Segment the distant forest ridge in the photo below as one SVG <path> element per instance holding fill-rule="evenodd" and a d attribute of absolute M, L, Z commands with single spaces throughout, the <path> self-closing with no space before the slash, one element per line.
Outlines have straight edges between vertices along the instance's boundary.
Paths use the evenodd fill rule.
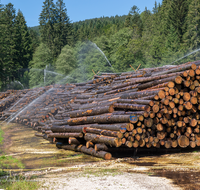
<path fill-rule="evenodd" d="M 121 22 L 125 22 L 126 16 L 128 15 L 124 15 L 120 16 L 116 15 L 117 16 L 105 17 L 95 18 L 83 20 L 82 21 L 72 22 L 73 27 L 76 27 L 78 25 L 79 28 L 84 25 L 88 25 L 89 26 L 91 22 L 95 23 L 96 22 L 99 20 L 102 22 L 104 22 L 108 24 L 109 23 L 118 22 L 119 19 Z M 31 29 L 37 32 L 39 36 L 39 24 L 38 26 L 28 27 L 30 31 Z"/>

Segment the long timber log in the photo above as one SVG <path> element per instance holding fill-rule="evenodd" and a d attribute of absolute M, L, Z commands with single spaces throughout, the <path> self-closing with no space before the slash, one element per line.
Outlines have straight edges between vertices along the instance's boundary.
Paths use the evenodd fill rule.
<path fill-rule="evenodd" d="M 86 124 L 99 123 L 101 124 L 106 123 L 104 124 L 111 123 L 125 123 L 129 122 L 129 117 L 131 116 L 127 115 L 105 115 L 101 116 L 90 116 L 86 117 L 72 118 L 67 121 L 68 125 L 75 125 Z"/>
<path fill-rule="evenodd" d="M 72 112 L 69 114 L 71 118 L 81 117 L 86 116 L 99 115 L 105 113 L 112 113 L 114 110 L 112 105 L 108 106 L 100 107 L 91 108 L 93 109 L 84 110 L 76 111 Z"/>
<path fill-rule="evenodd" d="M 90 141 L 94 143 L 103 143 L 107 145 L 117 147 L 121 146 L 122 143 L 119 138 L 107 136 L 93 134 L 91 133 L 86 133 L 84 136 L 84 138 L 86 141 Z"/>
<path fill-rule="evenodd" d="M 55 138 L 53 137 L 58 138 L 70 138 L 68 137 L 82 138 L 83 136 L 83 134 L 81 133 L 51 133 L 46 136 L 49 138 Z"/>

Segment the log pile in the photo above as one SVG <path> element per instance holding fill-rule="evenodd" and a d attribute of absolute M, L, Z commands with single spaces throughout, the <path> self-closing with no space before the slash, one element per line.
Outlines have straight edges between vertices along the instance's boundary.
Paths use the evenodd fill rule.
<path fill-rule="evenodd" d="M 106 159 L 111 159 L 113 151 L 118 151 L 127 150 L 132 151 L 139 148 L 183 148 L 200 146 L 200 61 L 190 63 L 186 63 L 178 66 L 168 66 L 153 68 L 142 69 L 132 72 L 119 74 L 111 73 L 104 73 L 100 76 L 94 76 L 93 80 L 81 83 L 61 85 L 55 85 L 33 89 L 17 91 L 10 93 L 10 91 L 0 94 L 1 99 L 0 104 L 2 120 L 10 118 L 10 121 L 22 123 L 31 127 L 39 132 L 35 134 L 57 144 L 55 145 L 59 148 L 77 151 Z"/>

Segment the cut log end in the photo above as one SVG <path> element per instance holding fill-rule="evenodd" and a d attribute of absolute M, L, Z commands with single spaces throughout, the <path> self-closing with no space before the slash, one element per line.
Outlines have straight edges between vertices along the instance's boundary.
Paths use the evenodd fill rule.
<path fill-rule="evenodd" d="M 185 148 L 188 147 L 190 142 L 189 141 L 188 137 L 187 137 L 183 135 L 179 137 L 178 140 L 178 144 L 181 148 Z"/>

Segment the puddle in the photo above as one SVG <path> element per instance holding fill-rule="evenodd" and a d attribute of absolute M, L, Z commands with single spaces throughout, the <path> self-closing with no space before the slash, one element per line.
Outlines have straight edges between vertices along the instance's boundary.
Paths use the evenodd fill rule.
<path fill-rule="evenodd" d="M 152 170 L 155 175 L 161 177 L 165 177 L 169 179 L 172 179 L 174 183 L 185 190 L 199 190 L 200 188 L 200 172 L 192 171 L 178 171 L 160 170 Z"/>

